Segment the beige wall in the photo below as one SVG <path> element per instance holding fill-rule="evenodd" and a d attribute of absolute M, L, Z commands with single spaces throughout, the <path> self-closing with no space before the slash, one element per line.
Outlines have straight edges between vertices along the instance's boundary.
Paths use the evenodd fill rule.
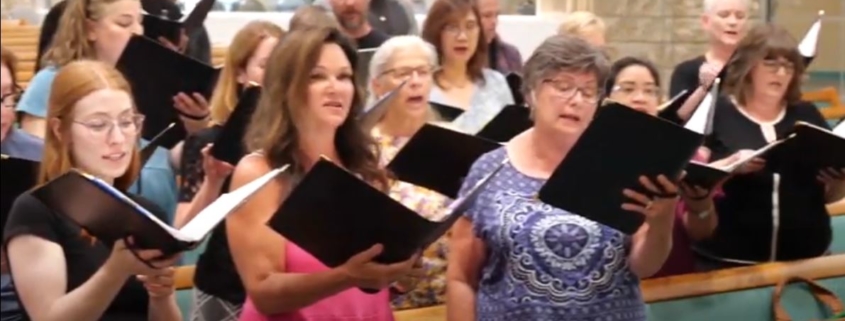
<path fill-rule="evenodd" d="M 818 10 L 825 10 L 825 17 L 823 21 L 818 50 L 818 54 L 811 67 L 815 71 L 845 71 L 845 1 L 841 0 L 778 0 L 778 4 L 775 10 L 774 21 L 784 26 L 799 40 L 803 37 L 809 27 L 816 19 Z"/>

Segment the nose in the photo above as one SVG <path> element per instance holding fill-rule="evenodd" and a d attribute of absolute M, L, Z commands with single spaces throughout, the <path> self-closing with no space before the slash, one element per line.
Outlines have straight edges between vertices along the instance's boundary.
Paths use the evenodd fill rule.
<path fill-rule="evenodd" d="M 115 145 L 125 143 L 126 139 L 127 138 L 125 133 L 119 128 L 118 124 L 115 123 L 109 130 L 108 137 L 108 143 L 111 145 Z"/>
<path fill-rule="evenodd" d="M 134 22 L 131 28 L 131 32 L 135 35 L 143 35 L 144 31 L 143 25 L 139 22 Z"/>

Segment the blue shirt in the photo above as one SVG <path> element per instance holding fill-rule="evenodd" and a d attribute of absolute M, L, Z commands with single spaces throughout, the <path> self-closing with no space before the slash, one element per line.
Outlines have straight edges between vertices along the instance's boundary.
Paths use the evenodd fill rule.
<path fill-rule="evenodd" d="M 525 176 L 508 163 L 491 180 L 465 214 L 472 222 L 474 234 L 484 242 L 487 248 L 487 255 L 482 269 L 476 296 L 476 316 L 478 321 L 527 321 L 550 320 L 585 321 L 603 320 L 608 321 L 646 321 L 646 310 L 639 287 L 639 279 L 629 268 L 627 261 L 630 243 L 629 238 L 619 231 L 543 203 L 535 198 L 545 180 Z M 461 197 L 482 178 L 507 159 L 506 149 L 502 147 L 479 158 L 473 165 L 465 181 L 461 193 Z"/>
<path fill-rule="evenodd" d="M 153 202 L 164 210 L 172 220 L 177 202 L 177 189 L 175 181 L 175 174 L 170 164 L 168 150 L 158 147 L 146 165 L 142 168 L 139 179 L 130 189 L 129 192 L 139 195 Z M 36 117 L 46 118 L 48 109 L 52 83 L 58 71 L 55 66 L 48 66 L 37 73 L 30 81 L 17 106 L 17 111 Z M 140 147 L 146 146 L 146 141 L 142 141 Z"/>
<path fill-rule="evenodd" d="M 40 162 L 42 158 L 44 146 L 43 140 L 37 137 L 27 133 L 17 128 L 11 127 L 5 138 L 0 144 L 0 153 L 11 157 Z"/>
<path fill-rule="evenodd" d="M 467 133 L 474 134 L 479 131 L 501 111 L 504 107 L 515 103 L 509 87 L 505 78 L 502 74 L 496 71 L 484 68 L 483 73 L 484 83 L 478 82 L 473 84 L 475 89 L 468 109 L 453 121 L 452 125 L 459 130 Z M 434 86 L 431 91 L 429 99 L 431 102 L 438 103 L 450 106 L 455 106 L 454 102 L 449 101 L 444 92 L 439 87 Z"/>

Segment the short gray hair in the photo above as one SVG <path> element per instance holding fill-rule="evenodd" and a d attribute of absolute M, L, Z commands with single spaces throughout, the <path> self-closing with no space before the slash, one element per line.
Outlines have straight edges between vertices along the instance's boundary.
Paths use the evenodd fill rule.
<path fill-rule="evenodd" d="M 554 74 L 562 71 L 581 72 L 589 72 L 595 74 L 599 90 L 603 89 L 610 70 L 610 61 L 606 54 L 599 48 L 594 46 L 577 36 L 564 34 L 549 37 L 533 52 L 526 62 L 523 69 L 523 93 L 527 98 L 540 82 Z"/>
<path fill-rule="evenodd" d="M 374 54 L 370 62 L 367 82 L 368 96 L 370 100 L 375 99 L 372 86 L 372 81 L 377 77 L 386 71 L 388 63 L 398 50 L 409 48 L 422 51 L 426 56 L 431 66 L 435 68 L 438 64 L 438 57 L 435 47 L 418 36 L 410 35 L 403 35 L 401 36 L 395 36 L 390 38 L 379 47 Z"/>
<path fill-rule="evenodd" d="M 716 5 L 721 1 L 725 1 L 723 0 L 703 0 L 703 7 L 704 13 L 712 13 L 715 9 Z M 746 11 L 750 11 L 752 6 L 751 1 L 749 0 L 739 0 L 741 1 L 745 4 L 746 10 Z"/>

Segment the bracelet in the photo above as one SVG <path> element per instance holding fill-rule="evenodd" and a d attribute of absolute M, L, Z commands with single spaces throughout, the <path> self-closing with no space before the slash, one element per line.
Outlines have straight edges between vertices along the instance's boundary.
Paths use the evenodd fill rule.
<path fill-rule="evenodd" d="M 205 121 L 209 119 L 210 117 L 210 113 L 206 113 L 205 115 L 201 116 L 195 116 L 191 115 L 181 112 L 179 112 L 180 116 L 186 118 L 190 120 L 199 121 Z"/>

